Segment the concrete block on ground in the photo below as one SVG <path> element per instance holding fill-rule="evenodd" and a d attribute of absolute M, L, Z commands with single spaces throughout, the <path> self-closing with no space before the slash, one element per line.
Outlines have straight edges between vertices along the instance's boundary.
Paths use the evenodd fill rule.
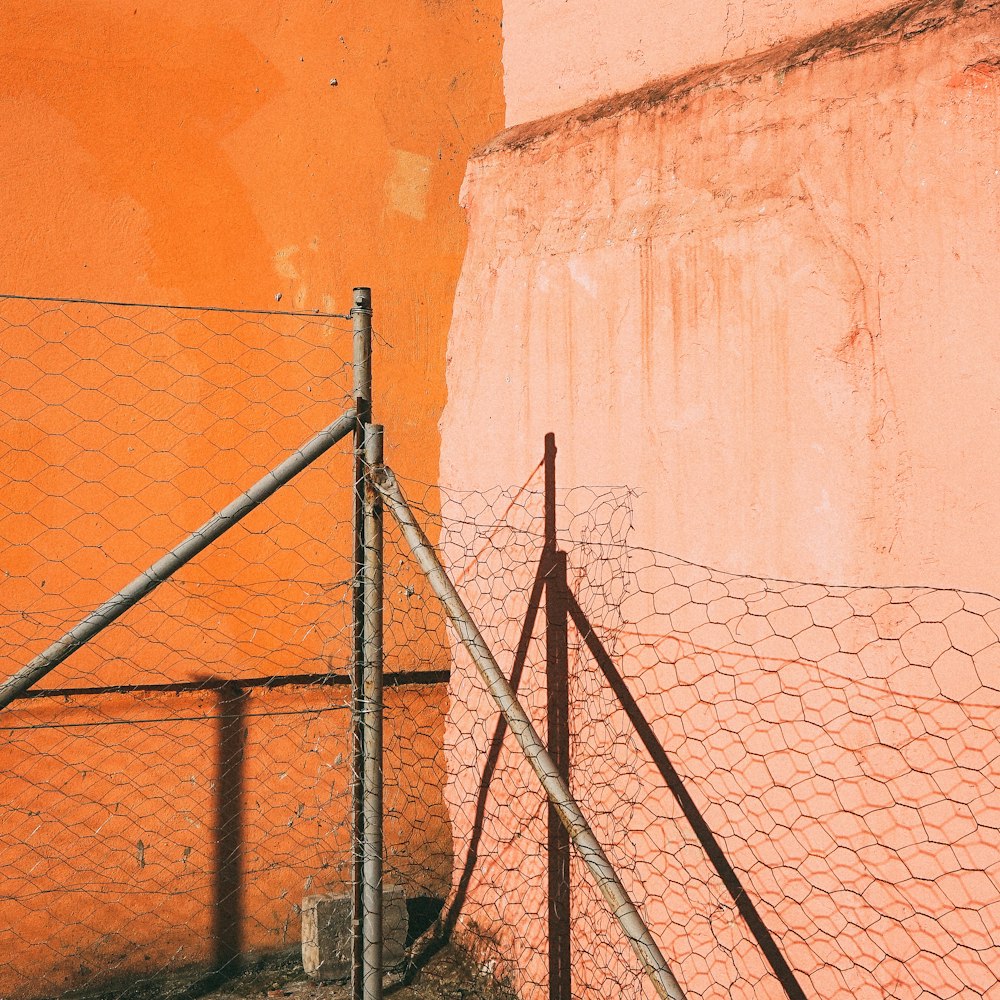
<path fill-rule="evenodd" d="M 408 927 L 408 910 L 405 892 L 399 887 L 385 886 L 383 890 L 383 960 L 385 968 L 390 969 L 402 964 L 405 957 L 405 950 Z"/>
<path fill-rule="evenodd" d="M 347 981 L 351 974 L 352 943 L 351 933 L 352 899 L 350 895 L 321 894 L 304 897 L 302 905 L 302 957 L 304 972 L 312 979 L 326 981 Z M 398 887 L 386 886 L 383 890 L 383 944 L 384 964 L 387 969 L 400 965 L 404 959 L 408 920 L 405 892 Z"/>

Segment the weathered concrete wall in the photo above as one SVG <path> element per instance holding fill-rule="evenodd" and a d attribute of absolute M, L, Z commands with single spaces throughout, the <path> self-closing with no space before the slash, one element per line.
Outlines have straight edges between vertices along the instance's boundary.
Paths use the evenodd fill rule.
<path fill-rule="evenodd" d="M 890 6 L 885 0 L 815 0 L 809 3 L 712 0 L 695 5 L 677 0 L 651 3 L 646 0 L 622 0 L 613 4 L 592 0 L 564 0 L 556 6 L 546 0 L 509 0 L 504 6 L 504 79 L 508 126 L 521 123 L 641 86 L 652 79 L 682 73 L 699 66 L 765 50 L 789 39 L 805 36 L 841 21 L 850 21 Z"/>
<path fill-rule="evenodd" d="M 703 79 L 652 87 L 612 106 L 514 131 L 471 163 L 465 194 L 474 235 L 463 272 L 449 347 L 449 403 L 443 418 L 446 485 L 519 483 L 546 430 L 557 434 L 565 483 L 625 483 L 638 486 L 636 540 L 733 570 L 824 581 L 887 580 L 999 590 L 996 470 L 980 457 L 1000 444 L 995 404 L 997 351 L 991 331 L 1000 296 L 995 253 L 998 229 L 996 18 L 990 11 L 899 44 L 896 32 L 854 58 L 782 52 L 788 62 L 737 66 L 717 85 Z"/>
<path fill-rule="evenodd" d="M 608 638 L 634 692 L 741 872 L 810 996 L 992 996 L 997 987 L 999 876 L 995 851 L 998 678 L 996 599 L 967 591 L 1000 593 L 997 471 L 986 457 L 1000 446 L 1000 353 L 992 327 L 1000 306 L 998 98 L 1000 27 L 995 4 L 926 3 L 756 57 L 648 85 L 644 90 L 511 130 L 471 162 L 464 195 L 472 227 L 449 344 L 449 397 L 443 420 L 443 485 L 456 491 L 522 483 L 541 453 L 544 433 L 556 433 L 561 487 L 632 486 L 633 549 L 614 548 L 614 578 L 591 588 L 590 619 Z M 693 997 L 782 995 L 709 875 L 698 846 L 676 847 L 686 828 L 582 657 L 573 678 L 578 783 Z M 480 848 L 483 878 L 470 881 L 467 934 L 489 940 L 531 997 L 545 978 L 543 807 L 520 791 L 530 779 L 516 754 L 504 751 L 489 790 L 494 798 Z M 596 951 L 595 899 L 581 887 L 573 977 L 606 995 L 625 949 L 613 936 Z M 453 710 L 449 735 L 455 804 L 472 802 L 485 751 L 480 724 Z M 519 613 L 499 596 L 480 600 L 501 650 L 515 648 Z M 454 703 L 486 709 L 478 683 L 464 666 L 453 678 Z M 529 672 L 524 695 L 540 718 L 545 694 Z M 606 571 L 582 549 L 575 582 Z M 465 841 L 468 809 L 455 808 L 456 846 Z M 851 590 L 836 583 L 894 588 Z"/>

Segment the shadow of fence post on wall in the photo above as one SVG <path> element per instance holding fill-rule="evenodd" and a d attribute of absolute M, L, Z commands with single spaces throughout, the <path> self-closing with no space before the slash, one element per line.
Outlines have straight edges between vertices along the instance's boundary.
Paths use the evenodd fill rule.
<path fill-rule="evenodd" d="M 508 727 L 505 717 L 500 714 L 487 751 L 482 775 L 477 790 L 471 833 L 462 868 L 453 897 L 442 922 L 441 942 L 451 938 L 463 909 L 479 856 L 478 852 L 484 828 L 486 809 L 490 788 L 498 766 L 500 753 Z M 545 582 L 543 566 L 540 562 L 532 587 L 510 677 L 510 685 L 516 695 L 520 685 L 534 628 L 541 605 Z"/>
<path fill-rule="evenodd" d="M 225 682 L 217 690 L 218 715 L 217 720 L 218 741 L 215 798 L 215 859 L 212 932 L 213 942 L 213 975 L 218 979 L 225 979 L 239 972 L 243 953 L 244 782 L 244 767 L 247 737 L 246 710 L 248 692 L 235 682 Z"/>
<path fill-rule="evenodd" d="M 210 827 L 213 851 L 212 888 L 210 902 L 211 954 L 209 970 L 182 991 L 182 1000 L 195 1000 L 215 990 L 241 973 L 244 959 L 244 895 L 245 764 L 248 733 L 246 711 L 249 691 L 237 682 L 205 677 L 200 686 L 213 692 L 216 704 L 215 729 L 216 734 L 213 812 Z"/>
<path fill-rule="evenodd" d="M 711 863 L 732 897 L 737 908 L 790 1000 L 806 1000 L 805 994 L 775 940 L 765 924 L 718 841 L 628 688 L 626 683 L 573 595 L 566 589 L 565 598 L 571 620 L 646 749 L 650 758 L 677 802 Z"/>

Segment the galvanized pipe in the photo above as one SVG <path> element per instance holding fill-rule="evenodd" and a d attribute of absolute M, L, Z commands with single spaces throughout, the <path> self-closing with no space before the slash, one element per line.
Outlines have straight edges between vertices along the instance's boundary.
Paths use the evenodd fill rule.
<path fill-rule="evenodd" d="M 371 289 L 367 287 L 356 287 L 353 291 L 353 304 L 350 314 L 352 319 L 353 341 L 353 382 L 359 423 L 364 424 L 370 422 L 371 416 L 372 388 L 372 296 Z"/>
<path fill-rule="evenodd" d="M 356 422 L 355 412 L 350 410 L 331 424 L 213 517 L 53 644 L 0 686 L 0 710 L 24 693 L 77 650 L 137 603 L 314 461 L 352 431 Z"/>
<path fill-rule="evenodd" d="M 364 427 L 366 472 L 364 506 L 364 649 L 361 722 L 364 754 L 363 789 L 364 838 L 363 853 L 363 1000 L 382 1000 L 383 990 L 383 607 L 383 500 L 372 480 L 383 464 L 383 427 L 369 423 Z"/>
<path fill-rule="evenodd" d="M 386 468 L 377 481 L 386 504 L 398 523 L 417 560 L 443 605 L 459 637 L 476 664 L 496 703 L 559 816 L 579 854 L 591 873 L 659 996 L 665 1000 L 685 1000 L 685 995 L 592 830 L 588 822 L 505 677 L 423 531 L 416 520 L 392 471 Z"/>
<path fill-rule="evenodd" d="M 364 845 L 364 809 L 363 694 L 365 592 L 364 509 L 364 427 L 371 422 L 372 400 L 372 295 L 369 287 L 355 287 L 351 314 L 353 333 L 353 392 L 357 419 L 354 438 L 354 486 L 353 640 L 351 725 L 352 862 L 352 944 L 351 983 L 353 1000 L 363 1000 L 364 931 L 363 922 Z"/>

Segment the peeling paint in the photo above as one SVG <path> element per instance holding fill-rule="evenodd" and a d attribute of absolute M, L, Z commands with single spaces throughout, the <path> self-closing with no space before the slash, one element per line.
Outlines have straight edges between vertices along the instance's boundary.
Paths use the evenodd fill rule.
<path fill-rule="evenodd" d="M 426 217 L 428 198 L 432 176 L 432 162 L 430 158 L 422 155 L 401 150 L 393 150 L 393 167 L 386 181 L 385 192 L 389 208 L 415 219 L 422 220 Z"/>

